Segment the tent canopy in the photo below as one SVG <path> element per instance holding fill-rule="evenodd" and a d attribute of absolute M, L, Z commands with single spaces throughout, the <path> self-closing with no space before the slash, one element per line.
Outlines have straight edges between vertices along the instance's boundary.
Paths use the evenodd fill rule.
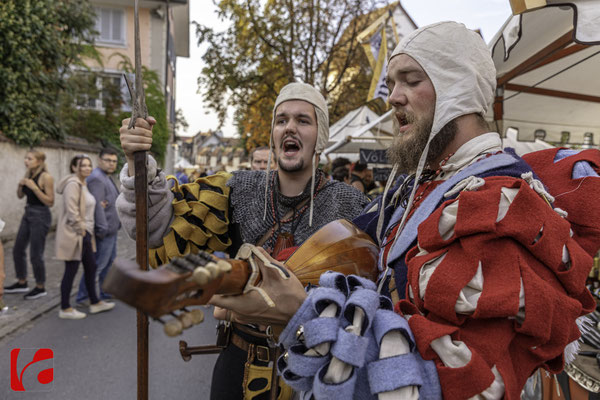
<path fill-rule="evenodd" d="M 569 132 L 568 143 L 585 143 L 586 133 L 588 142 L 592 132 L 594 144 L 598 144 L 600 137 L 600 80 L 598 74 L 600 65 L 600 0 L 579 0 L 567 1 L 547 0 L 547 6 L 515 16 L 510 17 L 489 44 L 497 71 L 498 89 L 493 111 L 493 119 L 497 121 L 499 130 L 511 127 L 517 129 L 519 140 L 535 140 L 535 130 L 545 130 L 545 141 L 560 142 L 564 132 Z M 537 137 L 544 136 L 540 131 Z M 492 112 L 487 116 L 492 119 Z"/>
<path fill-rule="evenodd" d="M 542 150 L 554 147 L 550 144 L 544 141 L 539 139 L 535 139 L 534 141 L 521 141 L 517 139 L 518 134 L 517 130 L 512 128 L 508 128 L 506 132 L 506 136 L 502 140 L 502 147 L 504 148 L 508 147 L 514 149 L 516 153 L 520 156 L 535 151 Z"/>
<path fill-rule="evenodd" d="M 174 166 L 176 169 L 181 168 L 187 169 L 188 168 L 192 168 L 195 166 L 187 160 L 188 159 L 182 158 L 180 160 L 176 162 Z"/>
<path fill-rule="evenodd" d="M 393 137 L 393 124 L 390 111 L 380 116 L 370 109 L 364 105 L 350 112 L 330 127 L 330 137 L 325 154 L 355 153 L 358 154 L 360 148 L 377 149 L 385 149 L 389 147 L 390 142 Z"/>
<path fill-rule="evenodd" d="M 358 160 L 359 148 L 378 149 L 387 149 L 391 144 L 391 140 L 387 139 L 371 140 L 365 140 L 375 136 L 371 135 L 377 126 L 391 126 L 392 122 L 392 110 L 389 111 L 357 129 L 353 130 L 355 140 L 348 141 L 345 136 L 340 142 L 335 142 L 326 150 L 324 155 L 335 154 L 336 157 L 345 157 L 351 160 Z M 514 149 L 518 155 L 523 155 L 533 151 L 541 150 L 553 147 L 551 144 L 538 138 L 527 140 L 518 137 L 518 130 L 509 127 L 506 132 L 506 136 L 502 140 L 502 148 L 510 147 Z M 392 135 L 386 133 L 385 137 L 392 138 Z M 384 136 L 380 131 L 379 137 Z M 327 162 L 323 157 L 322 161 Z M 345 119 L 348 115 L 341 120 Z"/>

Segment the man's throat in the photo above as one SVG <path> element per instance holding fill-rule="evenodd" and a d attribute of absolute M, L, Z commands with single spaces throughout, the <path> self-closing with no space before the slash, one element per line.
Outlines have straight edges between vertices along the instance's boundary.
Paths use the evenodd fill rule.
<path fill-rule="evenodd" d="M 287 197 L 294 197 L 300 195 L 304 190 L 309 182 L 311 178 L 312 174 L 310 170 L 306 171 L 300 171 L 291 173 L 289 172 L 280 171 L 278 171 L 279 181 L 279 188 L 281 194 Z"/>

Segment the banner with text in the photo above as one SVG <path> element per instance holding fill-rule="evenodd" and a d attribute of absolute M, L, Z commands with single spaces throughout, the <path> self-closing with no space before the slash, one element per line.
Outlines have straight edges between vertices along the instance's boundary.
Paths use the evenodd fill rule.
<path fill-rule="evenodd" d="M 360 162 L 366 164 L 388 164 L 386 150 L 365 149 L 361 148 L 359 151 L 360 158 Z"/>

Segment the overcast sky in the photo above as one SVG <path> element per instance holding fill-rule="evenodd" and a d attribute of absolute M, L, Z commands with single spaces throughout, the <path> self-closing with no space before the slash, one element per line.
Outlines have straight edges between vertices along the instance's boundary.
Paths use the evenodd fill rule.
<path fill-rule="evenodd" d="M 419 27 L 439 21 L 452 20 L 464 23 L 469 29 L 481 29 L 484 38 L 488 43 L 511 14 L 509 0 L 401 0 L 402 6 Z M 190 58 L 177 57 L 176 107 L 182 109 L 189 126 L 187 132 L 177 132 L 183 135 L 193 135 L 200 131 L 205 131 L 216 128 L 218 124 L 216 115 L 204 105 L 201 95 L 197 93 L 198 89 L 197 79 L 201 72 L 203 65 L 201 58 L 205 47 L 198 48 L 194 25 L 190 29 Z M 215 14 L 216 9 L 211 0 L 190 0 L 190 20 L 219 29 L 225 29 L 227 22 L 220 21 Z M 236 132 L 229 117 L 223 130 L 226 136 L 234 136 Z"/>

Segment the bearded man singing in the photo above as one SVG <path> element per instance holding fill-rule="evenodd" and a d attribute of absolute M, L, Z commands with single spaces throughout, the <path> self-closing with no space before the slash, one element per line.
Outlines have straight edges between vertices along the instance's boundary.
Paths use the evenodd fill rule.
<path fill-rule="evenodd" d="M 271 286 L 287 289 L 269 294 L 276 305 L 270 314 L 252 312 L 264 301 L 254 293 L 220 298 L 212 302 L 233 311 L 235 318 L 286 325 L 279 339 L 286 352 L 278 361 L 278 370 L 285 381 L 295 389 L 317 399 L 346 398 L 366 399 L 425 398 L 463 399 L 468 398 L 518 399 L 528 377 L 540 367 L 555 373 L 565 366 L 565 348 L 580 337 L 576 319 L 594 309 L 595 304 L 584 283 L 593 261 L 590 254 L 584 250 L 561 209 L 552 207 L 555 200 L 532 172 L 531 167 L 510 150 L 502 151 L 499 133 L 490 132 L 483 117 L 493 101 L 496 87 L 496 72 L 488 49 L 478 34 L 455 22 L 443 22 L 420 28 L 404 38 L 391 55 L 388 65 L 389 102 L 394 108 L 397 138 L 389 152 L 394 165 L 392 174 L 406 174 L 397 187 L 386 187 L 385 193 L 354 222 L 380 243 L 379 267 L 381 272 L 378 286 L 357 277 L 345 277 L 332 272 L 321 275 L 320 287 L 302 293 L 297 278 L 275 278 Z"/>
<path fill-rule="evenodd" d="M 301 83 L 290 83 L 283 88 L 276 100 L 273 115 L 267 171 L 237 171 L 230 174 L 220 174 L 198 179 L 192 183 L 181 185 L 177 182 L 170 191 L 164 172 L 158 172 L 153 158 L 149 156 L 149 228 L 150 264 L 154 267 L 191 252 L 196 253 L 200 250 L 225 251 L 234 257 L 242 243 L 250 243 L 262 248 L 276 259 L 284 260 L 302 243 L 321 227 L 337 219 L 354 219 L 368 203 L 368 199 L 357 190 L 340 182 L 330 182 L 317 167 L 319 155 L 325 148 L 329 135 L 328 109 L 325 99 L 314 87 Z M 271 367 L 275 357 L 266 334 L 256 327 L 233 323 L 230 341 L 218 358 L 213 375 L 211 399 L 269 398 Z M 120 175 L 123 191 L 116 204 L 124 227 L 131 237 L 135 237 L 135 204 L 133 151 L 150 150 L 154 120 L 150 117 L 147 121 L 139 119 L 134 130 L 127 129 L 129 120 L 124 120 L 120 130 L 122 146 L 128 161 Z M 273 150 L 276 156 L 279 170 L 270 171 Z M 292 394 L 289 387 L 282 385 L 282 400 Z M 215 311 L 215 318 L 227 318 L 223 309 Z M 301 285 L 297 290 L 304 293 Z"/>

